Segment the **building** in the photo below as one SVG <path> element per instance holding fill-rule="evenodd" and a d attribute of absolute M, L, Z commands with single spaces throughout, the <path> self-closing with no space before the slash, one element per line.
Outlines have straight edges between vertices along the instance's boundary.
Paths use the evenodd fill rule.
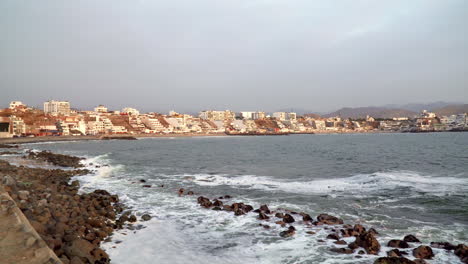
<path fill-rule="evenodd" d="M 106 113 L 108 112 L 108 108 L 102 105 L 100 105 L 96 107 L 95 106 L 94 111 L 97 113 Z"/>
<path fill-rule="evenodd" d="M 252 118 L 253 120 L 264 119 L 266 118 L 266 116 L 265 112 L 255 112 L 252 114 Z"/>
<path fill-rule="evenodd" d="M 293 112 L 274 112 L 273 115 L 273 117 L 280 121 L 292 120 L 296 120 L 297 118 L 297 114 Z"/>
<path fill-rule="evenodd" d="M 12 115 L 11 117 L 10 115 L 11 125 L 12 131 L 11 131 L 14 136 L 18 136 L 26 134 L 26 125 L 23 120 L 22 118 Z"/>
<path fill-rule="evenodd" d="M 137 109 L 129 107 L 126 107 L 122 109 L 121 113 L 127 114 L 129 115 L 136 116 L 140 115 L 140 113 Z"/>
<path fill-rule="evenodd" d="M 15 109 L 21 107 L 25 107 L 27 106 L 20 101 L 11 101 L 9 107 L 11 109 Z"/>
<path fill-rule="evenodd" d="M 0 138 L 4 138 L 11 137 L 14 135 L 11 133 L 10 124 L 10 118 L 6 117 L 0 117 Z"/>
<path fill-rule="evenodd" d="M 44 103 L 44 111 L 46 114 L 57 115 L 70 115 L 71 110 L 70 107 L 70 103 L 67 101 L 59 101 L 51 100 L 49 101 Z"/>
<path fill-rule="evenodd" d="M 235 118 L 235 113 L 229 110 L 221 111 L 217 111 L 210 110 L 206 111 L 203 111 L 199 113 L 199 117 L 204 120 L 217 121 L 234 120 Z"/>
<path fill-rule="evenodd" d="M 151 130 L 157 132 L 161 132 L 165 130 L 165 129 L 164 125 L 160 122 L 158 118 L 153 118 L 145 116 L 146 117 L 142 117 L 141 120 L 146 127 Z"/>

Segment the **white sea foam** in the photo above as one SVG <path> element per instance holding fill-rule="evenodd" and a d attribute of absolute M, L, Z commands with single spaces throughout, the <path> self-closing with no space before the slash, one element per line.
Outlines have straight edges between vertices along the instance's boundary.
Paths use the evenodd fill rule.
<path fill-rule="evenodd" d="M 424 176 L 415 172 L 403 171 L 397 171 L 393 172 L 378 172 L 370 174 L 361 174 L 345 178 L 325 179 L 320 179 L 309 181 L 290 181 L 275 179 L 274 177 L 249 175 L 234 176 L 226 175 L 209 175 L 205 174 L 181 175 L 187 179 L 194 178 L 194 182 L 200 185 L 210 186 L 223 185 L 237 186 L 240 188 L 248 188 L 272 191 L 279 191 L 308 194 L 309 193 L 320 194 L 347 193 L 355 195 L 361 193 L 375 192 L 392 190 L 396 188 L 408 188 L 418 192 L 429 193 L 436 195 L 444 195 L 459 192 L 462 190 L 468 190 L 468 182 L 466 179 L 454 177 L 446 177 Z"/>

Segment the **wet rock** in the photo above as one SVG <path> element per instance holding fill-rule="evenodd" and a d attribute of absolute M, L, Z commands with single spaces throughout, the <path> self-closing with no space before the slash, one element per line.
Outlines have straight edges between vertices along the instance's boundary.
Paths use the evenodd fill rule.
<path fill-rule="evenodd" d="M 137 220 L 136 216 L 134 215 L 130 215 L 129 219 L 127 220 L 130 222 L 136 222 Z"/>
<path fill-rule="evenodd" d="M 271 212 L 267 205 L 261 205 L 259 209 L 260 211 L 267 214 L 271 214 Z"/>
<path fill-rule="evenodd" d="M 152 216 L 151 218 L 151 215 L 147 214 L 143 214 L 141 217 L 141 218 L 143 221 L 147 221 L 151 220 Z"/>
<path fill-rule="evenodd" d="M 265 229 L 270 229 L 270 226 L 268 225 L 258 224 L 261 226 Z"/>
<path fill-rule="evenodd" d="M 285 214 L 283 218 L 283 221 L 286 223 L 291 223 L 295 222 L 295 219 L 289 214 Z"/>
<path fill-rule="evenodd" d="M 336 253 L 345 254 L 350 254 L 354 253 L 354 250 L 347 248 L 332 248 L 329 250 Z"/>
<path fill-rule="evenodd" d="M 143 188 L 150 188 L 153 186 L 151 185 L 142 185 Z"/>
<path fill-rule="evenodd" d="M 373 228 L 371 228 L 366 232 L 373 234 L 375 236 L 379 234 L 380 233 L 376 232 L 378 231 Z"/>
<path fill-rule="evenodd" d="M 311 222 L 313 221 L 312 217 L 308 214 L 304 213 L 300 213 L 300 215 L 303 217 L 303 221 L 306 222 Z"/>
<path fill-rule="evenodd" d="M 146 183 L 146 181 L 147 180 L 143 179 L 138 180 L 141 182 L 139 183 Z"/>
<path fill-rule="evenodd" d="M 238 209 L 234 211 L 235 216 L 240 216 L 245 214 L 245 213 L 242 209 Z"/>
<path fill-rule="evenodd" d="M 348 244 L 348 247 L 351 249 L 356 249 L 360 247 L 355 243 L 357 242 L 352 242 Z"/>
<path fill-rule="evenodd" d="M 287 224 L 282 221 L 277 221 L 274 223 L 283 226 L 281 227 L 287 226 L 285 225 Z"/>
<path fill-rule="evenodd" d="M 431 247 L 422 245 L 414 249 L 413 250 L 413 255 L 415 258 L 426 259 L 432 259 L 434 256 L 434 254 Z"/>
<path fill-rule="evenodd" d="M 316 234 L 316 232 L 310 231 L 306 231 L 306 233 L 312 235 Z"/>
<path fill-rule="evenodd" d="M 194 192 L 193 191 L 189 191 L 188 190 L 187 195 L 194 195 Z"/>
<path fill-rule="evenodd" d="M 64 251 L 68 258 L 72 259 L 73 257 L 77 257 L 86 259 L 89 263 L 93 263 L 95 262 L 95 258 L 94 257 L 91 253 L 94 249 L 95 247 L 89 242 L 83 239 L 76 239 L 69 243 L 65 246 Z"/>
<path fill-rule="evenodd" d="M 211 200 L 205 197 L 201 196 L 197 198 L 198 203 L 202 206 L 206 208 L 208 208 L 212 206 L 212 202 L 210 201 Z"/>
<path fill-rule="evenodd" d="M 275 217 L 279 218 L 283 218 L 284 216 L 284 214 L 279 212 L 275 214 Z"/>
<path fill-rule="evenodd" d="M 376 259 L 374 262 L 374 264 L 416 264 L 415 262 L 405 258 L 401 257 L 383 257 Z"/>
<path fill-rule="evenodd" d="M 254 208 L 250 205 L 244 205 L 242 208 L 245 213 L 247 213 L 251 211 L 253 211 Z"/>
<path fill-rule="evenodd" d="M 260 212 L 259 213 L 258 219 L 261 220 L 267 220 L 271 218 L 265 214 L 266 213 Z"/>
<path fill-rule="evenodd" d="M 291 226 L 285 231 L 280 232 L 280 236 L 286 238 L 286 237 L 290 237 L 294 235 L 296 230 L 293 226 Z"/>
<path fill-rule="evenodd" d="M 215 199 L 213 203 L 213 206 L 222 207 L 223 206 L 223 202 L 217 199 Z"/>
<path fill-rule="evenodd" d="M 215 211 L 220 211 L 224 209 L 220 208 L 222 207 L 216 206 L 211 209 Z"/>
<path fill-rule="evenodd" d="M 433 248 L 438 248 L 448 250 L 453 250 L 457 247 L 456 246 L 448 242 L 431 242 L 430 245 Z"/>
<path fill-rule="evenodd" d="M 403 239 L 403 241 L 413 243 L 420 243 L 420 240 L 415 237 L 416 236 L 409 234 L 411 235 L 406 235 Z"/>
<path fill-rule="evenodd" d="M 228 211 L 233 211 L 232 207 L 229 205 L 224 205 L 223 208 L 223 210 Z"/>
<path fill-rule="evenodd" d="M 335 240 L 339 240 L 339 236 L 335 234 L 330 234 L 325 238 Z"/>
<path fill-rule="evenodd" d="M 226 195 L 225 194 L 224 199 L 230 199 L 233 198 L 229 195 Z"/>
<path fill-rule="evenodd" d="M 380 250 L 380 245 L 376 238 L 375 239 L 374 235 L 368 232 L 365 232 L 356 237 L 356 239 L 355 243 L 359 246 L 363 248 L 364 248 L 368 255 L 369 254 L 373 254 L 377 255 Z"/>
<path fill-rule="evenodd" d="M 398 249 L 393 249 L 389 251 L 387 251 L 387 256 L 392 257 L 400 257 L 404 254 Z"/>
<path fill-rule="evenodd" d="M 458 256 L 463 263 L 468 263 L 468 246 L 467 246 L 463 244 L 458 244 L 460 245 L 457 245 L 454 252 L 456 256 Z"/>
<path fill-rule="evenodd" d="M 409 244 L 406 242 L 402 240 L 390 240 L 387 245 L 388 247 L 401 248 L 409 248 Z"/>
<path fill-rule="evenodd" d="M 342 245 L 346 245 L 348 243 L 346 241 L 342 240 L 337 240 L 339 241 L 335 241 L 334 244 Z"/>
<path fill-rule="evenodd" d="M 185 191 L 184 188 L 180 188 L 178 191 L 178 195 L 181 196 L 183 195 Z"/>
<path fill-rule="evenodd" d="M 366 229 L 360 224 L 356 224 L 355 226 L 354 224 L 353 231 L 354 231 L 358 234 L 360 234 L 366 231 Z"/>
<path fill-rule="evenodd" d="M 320 214 L 317 218 L 318 222 L 323 224 L 332 225 L 343 224 L 343 220 L 331 215 L 325 214 Z"/>

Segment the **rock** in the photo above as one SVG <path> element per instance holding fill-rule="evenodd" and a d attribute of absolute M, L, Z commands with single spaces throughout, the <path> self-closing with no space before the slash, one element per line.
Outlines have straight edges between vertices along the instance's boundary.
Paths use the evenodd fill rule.
<path fill-rule="evenodd" d="M 151 185 L 142 185 L 143 188 L 150 188 L 153 186 Z"/>
<path fill-rule="evenodd" d="M 216 198 L 213 202 L 213 206 L 223 207 L 221 206 L 223 206 L 223 202 L 217 199 Z"/>
<path fill-rule="evenodd" d="M 335 234 L 330 234 L 325 238 L 335 240 L 339 240 L 339 236 Z"/>
<path fill-rule="evenodd" d="M 401 257 L 380 257 L 374 261 L 374 264 L 416 264 L 415 262 L 405 258 Z"/>
<path fill-rule="evenodd" d="M 357 242 L 352 242 L 348 244 L 348 247 L 351 249 L 356 249 L 360 247 L 355 243 Z"/>
<path fill-rule="evenodd" d="M 189 191 L 188 190 L 187 195 L 194 195 L 194 192 L 193 191 Z"/>
<path fill-rule="evenodd" d="M 448 242 L 431 242 L 430 245 L 433 248 L 438 248 L 448 250 L 453 250 L 457 247 L 456 246 Z"/>
<path fill-rule="evenodd" d="M 268 207 L 267 205 L 261 205 L 259 209 L 260 211 L 267 214 L 271 214 L 271 212 Z"/>
<path fill-rule="evenodd" d="M 434 254 L 431 247 L 422 245 L 414 249 L 413 250 L 413 255 L 415 258 L 426 259 L 432 259 L 434 256 Z"/>
<path fill-rule="evenodd" d="M 345 254 L 350 254 L 354 253 L 354 250 L 347 248 L 332 248 L 329 250 L 336 253 Z"/>
<path fill-rule="evenodd" d="M 91 253 L 94 249 L 94 245 L 87 241 L 83 239 L 76 239 L 66 245 L 64 249 L 65 254 L 71 259 L 74 257 L 84 258 L 91 263 L 93 263 L 96 261 Z"/>
<path fill-rule="evenodd" d="M 388 247 L 401 248 L 409 248 L 409 247 L 408 243 L 402 240 L 390 240 L 387 245 Z"/>
<path fill-rule="evenodd" d="M 245 213 L 247 213 L 254 210 L 254 208 L 250 205 L 244 205 L 242 208 Z"/>
<path fill-rule="evenodd" d="M 284 216 L 284 214 L 279 212 L 275 214 L 275 217 L 279 218 L 283 218 Z"/>
<path fill-rule="evenodd" d="M 245 213 L 242 209 L 238 209 L 234 211 L 234 214 L 237 216 L 244 215 Z"/>
<path fill-rule="evenodd" d="M 145 214 L 141 216 L 141 218 L 143 221 L 147 221 L 151 220 L 152 217 L 148 214 Z"/>
<path fill-rule="evenodd" d="M 29 191 L 21 190 L 23 191 L 18 191 L 18 196 L 20 200 L 27 200 L 30 194 Z"/>
<path fill-rule="evenodd" d="M 140 179 L 139 182 L 142 183 L 146 183 L 146 180 L 144 179 Z"/>
<path fill-rule="evenodd" d="M 376 238 L 375 239 L 374 235 L 368 232 L 365 232 L 357 236 L 355 243 L 359 246 L 363 248 L 364 248 L 367 253 L 368 254 L 372 254 L 377 255 L 380 250 L 380 245 Z"/>
<path fill-rule="evenodd" d="M 303 216 L 303 221 L 305 222 L 309 222 L 313 221 L 312 217 L 308 214 L 304 213 L 299 214 L 302 216 Z"/>
<path fill-rule="evenodd" d="M 201 196 L 197 198 L 198 203 L 202 206 L 206 208 L 208 208 L 212 206 L 212 203 L 208 198 Z"/>
<path fill-rule="evenodd" d="M 270 217 L 265 214 L 266 213 L 260 212 L 259 213 L 258 219 L 261 220 L 268 220 Z"/>
<path fill-rule="evenodd" d="M 348 243 L 346 241 L 342 240 L 337 240 L 339 241 L 335 241 L 334 244 L 342 245 L 346 245 Z"/>
<path fill-rule="evenodd" d="M 416 236 L 409 234 L 411 235 L 406 235 L 403 239 L 403 241 L 413 243 L 420 243 L 420 240 L 415 237 Z"/>
<path fill-rule="evenodd" d="M 287 224 L 282 221 L 277 221 L 274 223 L 283 226 L 281 227 L 287 226 L 285 225 Z"/>
<path fill-rule="evenodd" d="M 180 188 L 178 192 L 179 197 L 180 196 L 183 195 L 183 194 L 185 190 L 182 188 Z"/>
<path fill-rule="evenodd" d="M 353 231 L 354 231 L 358 234 L 360 234 L 366 231 L 366 230 L 362 225 L 358 224 L 356 224 L 355 226 L 354 224 Z"/>
<path fill-rule="evenodd" d="M 379 234 L 374 228 L 370 228 L 367 232 L 368 232 L 372 234 L 375 236 Z"/>
<path fill-rule="evenodd" d="M 387 251 L 387 256 L 390 257 L 401 257 L 403 255 L 401 251 L 398 249 L 393 249 L 389 251 Z"/>
<path fill-rule="evenodd" d="M 338 218 L 337 217 L 326 214 L 320 214 L 317 218 L 318 222 L 321 222 L 319 223 L 330 225 L 343 224 L 343 220 Z"/>
<path fill-rule="evenodd" d="M 316 234 L 316 232 L 310 231 L 306 231 L 306 233 L 312 235 Z"/>
<path fill-rule="evenodd" d="M 291 223 L 295 222 L 295 219 L 289 214 L 285 214 L 283 218 L 283 221 L 286 223 Z"/>
<path fill-rule="evenodd" d="M 136 222 L 137 220 L 137 219 L 135 215 L 131 215 L 128 220 L 130 222 Z"/>
<path fill-rule="evenodd" d="M 458 244 L 460 245 L 457 245 L 454 252 L 456 256 L 458 256 L 463 263 L 468 263 L 468 246 L 467 246 L 463 244 Z"/>
<path fill-rule="evenodd" d="M 294 235 L 295 234 L 295 230 L 297 230 L 292 226 L 291 226 L 285 231 L 280 232 L 280 236 L 286 238 L 286 237 L 290 237 Z"/>

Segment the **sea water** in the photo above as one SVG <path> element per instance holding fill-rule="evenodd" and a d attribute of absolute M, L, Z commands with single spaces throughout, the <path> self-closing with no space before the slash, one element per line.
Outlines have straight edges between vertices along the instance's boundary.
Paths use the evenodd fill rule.
<path fill-rule="evenodd" d="M 413 234 L 426 244 L 433 241 L 447 241 L 455 244 L 468 242 L 468 133 L 433 133 L 428 134 L 389 134 L 299 135 L 267 137 L 242 137 L 147 138 L 134 141 L 113 140 L 24 145 L 29 148 L 85 157 L 84 164 L 94 170 L 90 175 L 75 177 L 82 183 L 82 191 L 105 189 L 120 196 L 122 201 L 139 215 L 149 212 L 153 217 L 150 221 L 137 223 L 143 229 L 115 231 L 111 242 L 102 243 L 114 263 L 201 263 L 372 263 L 378 256 L 342 255 L 328 251 L 332 247 L 340 247 L 325 239 L 329 232 L 322 227 L 307 227 L 296 214 L 296 234 L 289 238 L 280 238 L 279 233 L 285 229 L 274 223 L 274 217 L 269 221 L 258 221 L 254 212 L 239 217 L 230 212 L 209 210 L 199 206 L 196 201 L 198 194 L 211 198 L 227 195 L 233 196 L 228 203 L 243 202 L 257 207 L 266 203 L 271 209 L 282 208 L 309 213 L 313 218 L 322 213 L 336 215 L 351 224 L 359 223 L 380 231 L 378 238 L 383 247 L 379 256 L 386 256 L 386 243 L 391 239 L 402 239 L 404 235 Z M 428 263 L 462 263 L 454 254 L 440 249 L 434 249 L 436 257 Z M 196 195 L 179 197 L 177 191 L 181 188 L 194 191 Z M 259 223 L 268 224 L 270 229 L 263 228 Z M 142 184 L 150 184 L 152 188 L 143 188 Z M 344 238 L 349 243 L 355 238 Z M 305 231 L 317 232 L 313 236 Z"/>

